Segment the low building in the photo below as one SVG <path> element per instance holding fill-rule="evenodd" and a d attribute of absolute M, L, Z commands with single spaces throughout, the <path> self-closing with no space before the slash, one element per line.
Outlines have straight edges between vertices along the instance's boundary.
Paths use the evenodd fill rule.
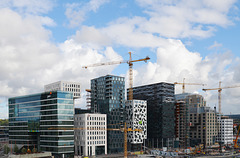
<path fill-rule="evenodd" d="M 48 84 L 44 86 L 44 90 L 45 92 L 54 91 L 61 91 L 72 92 L 73 94 L 73 99 L 76 99 L 82 97 L 80 96 L 81 92 L 81 88 L 80 90 L 81 86 L 80 83 L 76 82 L 60 81 L 56 82 L 53 83 L 49 84 Z"/>
<path fill-rule="evenodd" d="M 233 119 L 231 119 L 227 116 L 218 116 L 219 129 L 217 140 L 218 142 L 222 144 L 227 145 L 233 144 Z"/>
<path fill-rule="evenodd" d="M 75 145 L 75 155 L 86 156 L 92 156 L 96 155 L 107 154 L 107 119 L 106 114 L 96 114 L 86 113 L 84 114 L 75 114 L 74 119 L 74 126 L 75 130 L 74 131 L 75 141 L 74 139 Z"/>
<path fill-rule="evenodd" d="M 0 126 L 0 147 L 4 144 L 8 144 L 9 140 L 9 127 L 7 126 Z"/>

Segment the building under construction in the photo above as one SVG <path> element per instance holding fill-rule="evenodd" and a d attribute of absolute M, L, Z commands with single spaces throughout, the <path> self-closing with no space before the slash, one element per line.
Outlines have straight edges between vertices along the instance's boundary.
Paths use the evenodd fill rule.
<path fill-rule="evenodd" d="M 189 135 L 190 130 L 189 119 L 189 106 L 183 101 L 176 101 L 175 104 L 175 137 L 178 138 L 179 138 L 179 147 L 185 149 L 190 146 Z"/>

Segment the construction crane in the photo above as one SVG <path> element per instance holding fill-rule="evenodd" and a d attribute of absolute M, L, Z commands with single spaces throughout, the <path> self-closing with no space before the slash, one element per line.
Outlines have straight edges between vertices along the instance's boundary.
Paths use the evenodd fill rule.
<path fill-rule="evenodd" d="M 124 128 L 110 128 L 104 129 L 106 128 L 100 128 L 99 130 L 115 131 L 120 131 L 124 132 L 124 158 L 127 158 L 127 132 L 134 131 L 142 132 L 142 129 L 137 129 L 127 128 L 126 122 L 125 121 Z M 52 130 L 70 130 L 71 128 L 67 128 L 67 129 L 63 127 L 51 127 L 47 129 Z M 73 128 L 75 130 L 86 130 L 86 128 Z M 89 130 L 97 130 L 93 127 L 90 127 Z"/>
<path fill-rule="evenodd" d="M 236 137 L 234 141 L 234 148 L 236 148 L 236 149 L 240 147 L 237 145 L 237 143 L 240 130 L 240 125 L 239 125 Z"/>
<path fill-rule="evenodd" d="M 127 63 L 129 66 L 129 91 L 128 100 L 133 100 L 133 63 L 136 62 L 142 61 L 146 62 L 148 62 L 146 61 L 151 59 L 147 56 L 146 58 L 136 60 L 132 60 L 131 52 L 129 52 L 129 60 L 115 61 L 112 62 L 98 63 L 86 66 L 83 66 L 83 68 L 87 69 L 89 67 L 94 67 L 98 66 L 111 65 L 118 64 Z"/>
<path fill-rule="evenodd" d="M 233 86 L 221 87 L 221 81 L 219 81 L 219 88 L 204 89 L 202 89 L 203 91 L 216 90 L 218 91 L 218 99 L 219 113 L 219 114 L 223 113 L 221 111 L 221 95 L 222 89 L 233 88 L 235 88 L 240 87 L 240 85 L 236 86 Z"/>
<path fill-rule="evenodd" d="M 182 85 L 182 93 L 185 93 L 185 85 L 202 85 L 203 86 L 207 84 L 197 83 L 185 83 L 185 78 L 183 78 L 183 82 L 182 83 L 174 82 L 174 84 L 178 84 Z"/>

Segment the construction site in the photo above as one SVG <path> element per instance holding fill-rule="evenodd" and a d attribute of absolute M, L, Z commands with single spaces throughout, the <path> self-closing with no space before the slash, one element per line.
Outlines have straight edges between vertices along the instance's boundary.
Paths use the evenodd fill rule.
<path fill-rule="evenodd" d="M 85 69 L 95 67 L 127 63 L 129 68 L 128 88 L 125 88 L 125 78 L 120 76 L 110 75 L 103 76 L 92 79 L 90 84 L 90 88 L 86 89 L 86 95 L 87 109 L 74 108 L 74 99 L 80 97 L 80 83 L 70 82 L 58 82 L 47 85 L 48 89 L 43 93 L 9 99 L 10 110 L 11 116 L 24 117 L 22 120 L 29 119 L 25 116 L 31 115 L 26 106 L 28 99 L 35 102 L 30 106 L 41 106 L 40 108 L 43 112 L 38 115 L 39 119 L 22 123 L 18 123 L 9 125 L 11 132 L 9 135 L 9 146 L 18 145 L 22 149 L 24 147 L 31 151 L 36 147 L 42 151 L 50 152 L 54 149 L 53 156 L 58 157 L 74 157 L 78 158 L 87 157 L 125 157 L 199 157 L 236 157 L 240 155 L 240 151 L 238 138 L 240 130 L 239 121 L 235 117 L 223 115 L 221 110 L 222 102 L 221 92 L 225 89 L 234 88 L 239 88 L 239 85 L 222 87 L 220 80 L 218 88 L 202 88 L 203 91 L 217 90 L 218 94 L 218 107 L 210 108 L 207 104 L 203 96 L 199 94 L 186 93 L 186 86 L 207 86 L 203 83 L 198 83 L 186 82 L 184 77 L 182 82 L 176 82 L 172 83 L 162 82 L 133 87 L 133 63 L 142 61 L 146 62 L 151 59 L 148 57 L 142 59 L 132 60 L 132 55 L 129 51 L 129 60 L 125 60 L 88 65 L 82 67 Z M 62 110 L 61 114 L 66 114 L 66 116 L 60 115 L 67 120 L 56 122 L 57 117 L 49 117 L 48 109 L 57 108 L 59 102 L 63 103 L 63 109 L 57 109 L 56 113 Z M 31 138 L 26 140 L 27 144 L 19 140 L 18 129 L 25 130 L 22 134 Z M 182 94 L 175 94 L 175 87 L 179 85 L 182 86 Z M 57 144 L 62 149 L 56 149 L 56 143 L 51 140 L 62 140 Z M 69 95 L 67 91 L 74 92 L 73 95 Z M 28 109 L 31 110 L 40 110 L 33 107 Z M 15 102 L 22 102 L 20 105 Z M 61 95 L 61 99 L 56 97 Z M 52 137 L 57 134 L 56 138 Z M 65 86 L 65 88 L 57 86 Z M 25 109 L 20 113 L 21 109 Z M 65 135 L 64 139 L 61 135 Z"/>

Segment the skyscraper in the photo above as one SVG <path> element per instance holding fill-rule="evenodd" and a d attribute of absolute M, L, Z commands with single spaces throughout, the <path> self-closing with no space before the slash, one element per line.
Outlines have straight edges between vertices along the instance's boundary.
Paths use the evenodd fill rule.
<path fill-rule="evenodd" d="M 146 100 L 147 102 L 147 140 L 146 145 L 153 147 L 169 146 L 173 146 L 173 140 L 175 136 L 174 134 L 175 128 L 175 121 L 174 98 L 174 84 L 161 82 L 163 83 L 159 83 L 147 85 L 136 87 L 133 88 L 133 99 Z"/>
<path fill-rule="evenodd" d="M 111 129 L 118 129 L 123 126 L 124 119 L 125 97 L 125 81 L 124 77 L 115 76 L 111 75 L 107 75 L 94 79 L 91 80 L 91 109 L 93 113 L 98 113 L 107 114 L 107 128 L 109 129 L 107 135 L 108 153 L 112 153 L 123 152 L 123 133 L 120 131 L 111 131 Z"/>
<path fill-rule="evenodd" d="M 38 151 L 47 151 L 51 152 L 56 157 L 63 157 L 63 155 L 70 155 L 74 153 L 74 146 L 73 115 L 74 111 L 73 104 L 73 94 L 69 92 L 53 91 L 55 92 L 48 92 L 17 97 L 9 98 L 8 102 L 9 106 L 9 139 L 10 143 L 25 147 L 26 149 L 28 146 L 32 149 L 34 147 L 38 149 Z"/>

